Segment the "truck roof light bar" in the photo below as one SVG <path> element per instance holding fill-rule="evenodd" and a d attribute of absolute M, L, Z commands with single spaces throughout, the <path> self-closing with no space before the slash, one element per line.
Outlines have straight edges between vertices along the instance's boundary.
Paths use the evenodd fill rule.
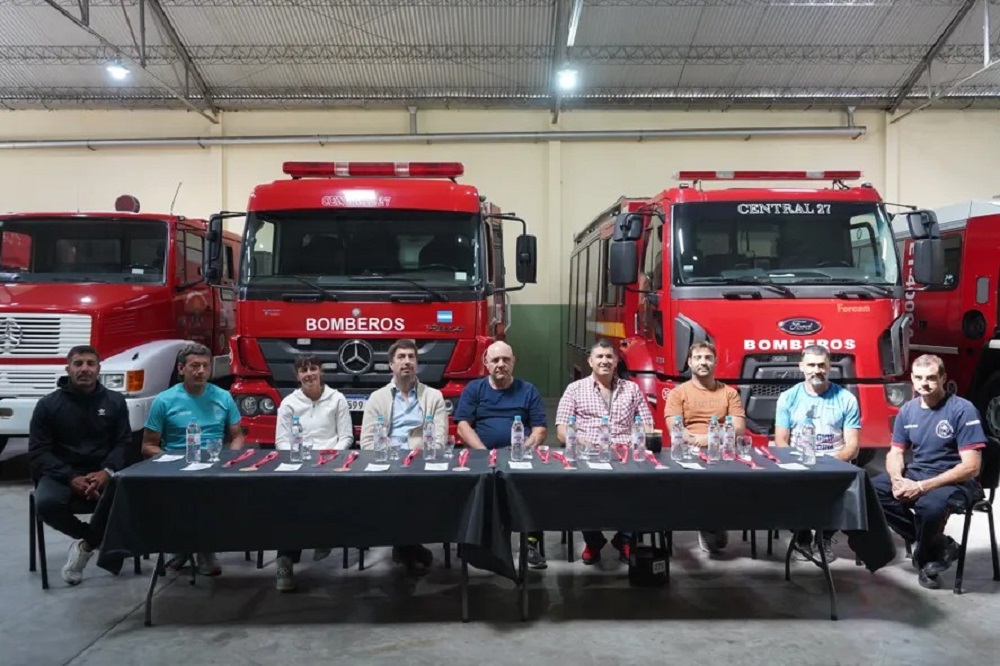
<path fill-rule="evenodd" d="M 699 181 L 714 180 L 829 180 L 840 181 L 861 179 L 862 171 L 835 170 L 815 171 L 744 171 L 680 171 L 674 174 L 674 179 Z"/>
<path fill-rule="evenodd" d="M 396 177 L 455 178 L 464 174 L 464 164 L 456 162 L 284 162 L 282 171 L 293 178 L 314 177 Z"/>

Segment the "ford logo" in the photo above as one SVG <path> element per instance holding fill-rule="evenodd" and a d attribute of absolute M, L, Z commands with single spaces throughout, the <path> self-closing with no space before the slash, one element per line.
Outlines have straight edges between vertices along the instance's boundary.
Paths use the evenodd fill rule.
<path fill-rule="evenodd" d="M 787 333 L 793 335 L 810 335 L 816 333 L 822 329 L 822 325 L 816 320 L 805 318 L 794 318 L 781 321 L 778 324 L 778 328 Z"/>

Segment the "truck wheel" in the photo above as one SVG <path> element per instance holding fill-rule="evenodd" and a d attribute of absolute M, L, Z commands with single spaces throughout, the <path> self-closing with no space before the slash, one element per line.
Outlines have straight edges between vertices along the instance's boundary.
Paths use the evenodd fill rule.
<path fill-rule="evenodd" d="M 996 372 L 989 379 L 980 391 L 976 406 L 979 411 L 987 436 L 1000 437 L 1000 372 Z"/>

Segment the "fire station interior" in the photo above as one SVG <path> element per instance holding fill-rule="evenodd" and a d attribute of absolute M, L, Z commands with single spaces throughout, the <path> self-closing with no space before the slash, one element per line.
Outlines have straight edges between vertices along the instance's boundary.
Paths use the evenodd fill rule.
<path fill-rule="evenodd" d="M 698 660 L 744 664 L 996 664 L 1000 577 L 993 513 L 1000 461 L 1000 10 L 995 0 L 0 0 L 0 626 L 0 663 L 8 665 L 364 663 L 631 664 Z M 126 406 L 127 455 L 77 517 L 87 523 L 100 505 L 107 527 L 74 581 L 65 570 L 84 546 L 40 517 L 41 443 L 70 455 L 107 414 L 67 387 L 67 352 L 82 344 L 100 355 L 99 385 Z M 191 464 L 183 422 L 164 464 L 142 458 L 142 441 L 156 397 L 182 384 L 175 354 L 192 341 L 209 348 L 211 380 L 251 459 L 223 447 L 221 461 Z M 393 375 L 388 346 L 401 337 L 415 339 L 418 381 L 439 394 L 448 425 L 436 465 L 424 451 L 384 462 L 361 445 L 362 427 Z M 495 340 L 511 345 L 514 377 L 538 390 L 546 421 L 520 406 L 528 425 L 548 428 L 531 461 L 508 446 L 509 407 L 495 456 L 464 446 L 454 416 L 478 379 L 494 394 L 485 360 Z M 670 394 L 698 378 L 688 350 L 702 342 L 714 348 L 713 380 L 733 389 L 745 415 L 746 454 L 727 456 L 724 414 L 717 462 L 705 442 L 672 459 Z M 301 386 L 294 362 L 303 353 L 318 358 L 320 381 L 342 397 L 350 445 L 328 464 L 276 449 L 281 404 Z M 909 541 L 897 533 L 886 492 L 911 510 L 927 494 L 927 479 L 877 485 L 900 464 L 917 470 L 920 446 L 943 448 L 970 491 Z M 829 430 L 790 428 L 793 447 L 780 447 L 783 396 L 808 384 L 802 350 L 819 343 L 831 352 L 827 378 L 858 411 Z M 220 543 L 217 571 L 159 566 L 170 539 Z M 603 340 L 614 351 L 607 381 L 630 390 L 611 394 L 608 461 L 599 458 L 604 427 L 584 403 L 608 407 L 592 364 Z M 912 362 L 927 354 L 942 362 L 937 407 L 927 408 Z M 305 549 L 294 563 L 294 592 L 279 589 L 290 557 L 272 537 L 292 534 Z M 398 547 L 419 541 L 433 558 L 418 576 Z M 850 461 L 819 445 L 826 436 L 861 442 Z M 925 428 L 927 410 L 950 404 L 965 418 Z M 604 546 L 586 545 L 587 515 L 605 515 Z M 558 433 L 572 412 L 578 425 L 575 461 Z M 818 530 L 806 553 L 795 545 L 805 527 Z M 933 557 L 913 542 L 944 544 Z"/>

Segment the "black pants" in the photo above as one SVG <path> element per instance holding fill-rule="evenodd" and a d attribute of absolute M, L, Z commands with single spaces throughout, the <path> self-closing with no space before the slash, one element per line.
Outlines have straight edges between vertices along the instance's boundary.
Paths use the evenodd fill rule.
<path fill-rule="evenodd" d="M 587 546 L 593 549 L 598 550 L 603 547 L 607 541 L 601 531 L 583 531 L 582 535 Z M 633 541 L 634 533 L 625 531 L 618 531 L 615 535 L 621 545 L 629 544 Z"/>
<path fill-rule="evenodd" d="M 890 528 L 907 541 L 914 544 L 913 557 L 920 568 L 927 563 L 940 560 L 945 542 L 943 532 L 950 513 L 963 511 L 976 489 L 974 485 L 950 485 L 937 488 L 919 497 L 914 501 L 904 503 L 893 496 L 891 478 L 886 474 L 882 474 L 871 480 Z"/>
<path fill-rule="evenodd" d="M 103 539 L 107 517 L 104 512 L 94 513 L 98 504 L 74 495 L 69 485 L 48 477 L 42 476 L 34 491 L 36 510 L 39 516 L 45 524 L 74 539 L 83 539 L 92 549 L 99 547 Z M 92 513 L 90 522 L 83 522 L 75 514 Z"/>

